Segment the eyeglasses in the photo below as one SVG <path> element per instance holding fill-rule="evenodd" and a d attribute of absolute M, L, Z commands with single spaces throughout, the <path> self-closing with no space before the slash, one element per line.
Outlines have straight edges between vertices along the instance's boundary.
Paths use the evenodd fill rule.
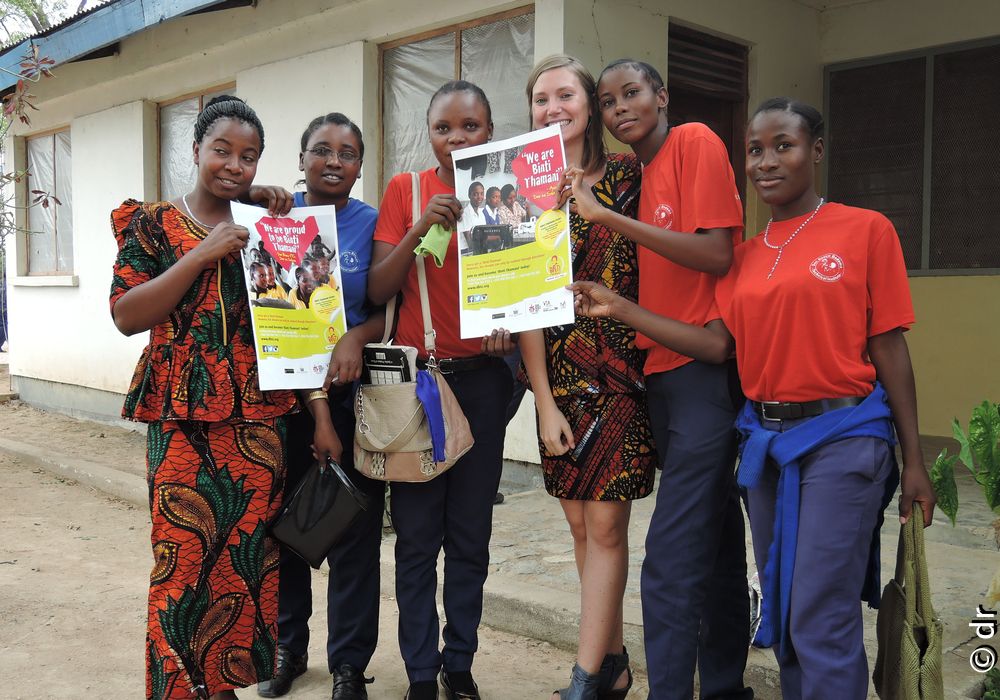
<path fill-rule="evenodd" d="M 316 157 L 325 160 L 329 160 L 334 154 L 342 164 L 352 164 L 360 161 L 360 156 L 356 153 L 352 151 L 335 151 L 325 146 L 317 146 L 306 150 Z"/>

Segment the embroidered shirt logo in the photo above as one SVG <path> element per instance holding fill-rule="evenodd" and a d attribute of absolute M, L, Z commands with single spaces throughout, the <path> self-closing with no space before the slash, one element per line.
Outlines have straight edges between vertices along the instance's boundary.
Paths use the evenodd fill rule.
<path fill-rule="evenodd" d="M 653 224 L 658 227 L 668 229 L 672 226 L 674 213 L 672 207 L 668 204 L 660 204 L 655 210 L 653 216 Z"/>
<path fill-rule="evenodd" d="M 811 262 L 809 268 L 811 273 L 818 279 L 825 282 L 834 282 L 840 279 L 844 273 L 844 263 L 841 257 L 833 253 L 828 253 L 820 256 Z"/>
<path fill-rule="evenodd" d="M 340 258 L 341 268 L 347 272 L 357 272 L 360 266 L 360 262 L 358 254 L 351 250 L 346 250 L 341 252 Z"/>

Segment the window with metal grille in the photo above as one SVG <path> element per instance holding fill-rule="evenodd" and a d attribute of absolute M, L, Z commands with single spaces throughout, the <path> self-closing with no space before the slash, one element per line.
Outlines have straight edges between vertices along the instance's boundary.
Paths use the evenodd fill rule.
<path fill-rule="evenodd" d="M 26 139 L 27 186 L 26 191 L 26 214 L 27 274 L 32 275 L 70 274 L 73 270 L 72 183 L 72 151 L 70 130 L 65 130 Z"/>
<path fill-rule="evenodd" d="M 382 79 L 382 187 L 396 173 L 411 170 L 422 170 L 434 164 L 428 143 L 426 112 L 430 96 L 446 81 L 460 79 L 471 81 L 483 89 L 491 103 L 495 139 L 507 138 L 528 130 L 527 105 L 523 92 L 524 81 L 533 66 L 534 28 L 533 7 L 529 6 L 381 45 L 380 56 Z"/>
<path fill-rule="evenodd" d="M 193 162 L 192 145 L 194 137 L 194 126 L 197 116 L 206 104 L 215 97 L 222 94 L 235 95 L 235 83 L 198 94 L 185 96 L 159 105 L 159 196 L 161 200 L 172 200 L 193 189 L 197 175 L 197 168 Z"/>
<path fill-rule="evenodd" d="M 1000 44 L 995 41 L 981 45 L 931 49 L 903 57 L 832 66 L 827 71 L 828 156 L 827 185 L 830 199 L 880 211 L 890 218 L 898 231 L 908 269 L 915 274 L 965 274 L 1000 273 L 1000 171 L 995 164 L 1000 157 L 1000 144 L 984 136 L 996 130 L 996 114 L 1000 112 Z"/>

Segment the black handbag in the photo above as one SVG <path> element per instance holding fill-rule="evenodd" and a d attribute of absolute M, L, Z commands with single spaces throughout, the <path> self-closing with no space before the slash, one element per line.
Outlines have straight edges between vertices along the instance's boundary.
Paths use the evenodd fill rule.
<path fill-rule="evenodd" d="M 274 537 L 306 561 L 314 568 L 318 569 L 331 550 L 360 516 L 370 506 L 368 496 L 352 483 L 339 464 L 329 458 L 325 465 L 319 461 L 310 469 L 286 503 L 272 525 L 271 532 Z"/>

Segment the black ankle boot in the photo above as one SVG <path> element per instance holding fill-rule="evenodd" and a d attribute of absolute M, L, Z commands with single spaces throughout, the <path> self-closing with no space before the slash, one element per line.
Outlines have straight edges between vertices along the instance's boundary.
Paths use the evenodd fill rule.
<path fill-rule="evenodd" d="M 605 656 L 598 674 L 600 678 L 597 695 L 598 700 L 624 700 L 632 686 L 634 679 L 629 664 L 629 657 L 627 651 L 623 646 L 622 654 L 609 654 Z M 627 674 L 627 684 L 620 688 L 613 688 L 623 674 Z"/>

